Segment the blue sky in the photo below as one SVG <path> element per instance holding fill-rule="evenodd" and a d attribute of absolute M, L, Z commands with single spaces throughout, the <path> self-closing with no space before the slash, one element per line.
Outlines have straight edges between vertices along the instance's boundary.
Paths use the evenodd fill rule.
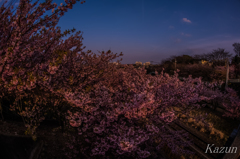
<path fill-rule="evenodd" d="M 123 59 L 120 63 L 127 64 L 131 64 L 140 61 L 144 63 L 150 61 L 158 62 L 173 55 L 181 55 L 186 54 L 192 56 L 196 54 L 209 53 L 214 49 L 223 48 L 231 53 L 235 55 L 232 44 L 236 42 L 240 43 L 240 0 L 147 0 L 87 0 L 83 5 L 78 2 L 73 6 L 73 9 L 68 11 L 60 20 L 57 26 L 61 27 L 62 32 L 73 27 L 78 31 L 83 31 L 83 44 L 87 48 L 83 51 L 91 50 L 98 55 L 97 50 L 102 51 L 106 51 L 110 49 L 114 53 L 118 53 L 122 52 L 124 55 L 117 59 Z M 52 0 L 59 6 L 61 2 L 65 4 L 64 0 Z M 44 3 L 44 0 L 39 1 Z"/>

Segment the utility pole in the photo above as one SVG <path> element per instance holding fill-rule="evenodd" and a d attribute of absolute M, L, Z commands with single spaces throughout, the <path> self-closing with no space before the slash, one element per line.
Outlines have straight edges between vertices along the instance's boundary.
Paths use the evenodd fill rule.
<path fill-rule="evenodd" d="M 229 74 L 229 64 L 228 59 L 227 57 L 225 62 L 226 68 L 226 79 L 225 90 L 228 86 Z"/>

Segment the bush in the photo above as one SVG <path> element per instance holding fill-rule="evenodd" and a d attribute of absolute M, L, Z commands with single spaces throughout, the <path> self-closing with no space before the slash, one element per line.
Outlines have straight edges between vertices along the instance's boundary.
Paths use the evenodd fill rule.
<path fill-rule="evenodd" d="M 202 77 L 203 82 L 204 81 L 208 81 L 212 82 L 214 78 L 212 76 L 213 72 L 214 74 L 214 70 L 211 66 L 199 64 L 188 65 L 182 64 L 178 64 L 177 67 L 180 70 L 179 75 L 181 77 L 189 77 L 187 76 L 192 75 L 193 78 L 197 78 Z"/>

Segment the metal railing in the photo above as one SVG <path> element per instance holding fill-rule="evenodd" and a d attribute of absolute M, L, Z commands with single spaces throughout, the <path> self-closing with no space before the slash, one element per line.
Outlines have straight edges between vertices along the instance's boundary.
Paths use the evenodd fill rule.
<path fill-rule="evenodd" d="M 240 79 L 229 79 L 228 82 L 231 83 L 240 83 Z"/>

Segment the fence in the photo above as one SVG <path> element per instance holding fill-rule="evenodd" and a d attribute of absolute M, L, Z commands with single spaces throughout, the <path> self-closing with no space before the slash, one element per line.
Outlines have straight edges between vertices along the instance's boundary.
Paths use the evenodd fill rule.
<path fill-rule="evenodd" d="M 199 158 L 208 159 L 238 159 L 240 154 L 240 130 L 239 132 L 240 124 L 237 130 L 235 128 L 224 145 L 223 147 L 218 143 L 202 134 L 190 126 L 189 126 L 178 120 L 175 121 L 170 124 L 166 125 L 162 123 L 166 128 L 172 131 L 180 130 L 188 133 L 190 138 L 193 139 L 193 144 L 189 144 L 189 149 L 195 152 L 195 156 Z M 162 156 L 164 156 L 164 159 L 169 159 L 171 158 L 166 155 L 166 152 L 162 151 L 161 152 Z M 185 141 L 186 141 L 186 137 L 180 137 L 180 140 Z M 210 151 L 208 148 L 210 144 L 212 148 Z M 219 152 L 223 149 L 224 147 L 224 152 Z M 215 153 L 211 151 L 217 150 L 217 152 Z M 231 153 L 227 152 L 231 151 Z"/>
<path fill-rule="evenodd" d="M 224 146 L 224 148 L 230 148 L 228 149 L 232 148 L 230 149 L 235 150 L 237 151 L 233 153 L 226 153 L 220 154 L 218 158 L 223 159 L 238 159 L 240 156 L 240 132 L 239 128 L 240 130 L 240 124 L 238 128 L 239 129 L 234 129 L 233 132 L 232 132 Z"/>
<path fill-rule="evenodd" d="M 229 78 L 228 83 L 240 83 L 240 79 L 230 79 Z"/>

